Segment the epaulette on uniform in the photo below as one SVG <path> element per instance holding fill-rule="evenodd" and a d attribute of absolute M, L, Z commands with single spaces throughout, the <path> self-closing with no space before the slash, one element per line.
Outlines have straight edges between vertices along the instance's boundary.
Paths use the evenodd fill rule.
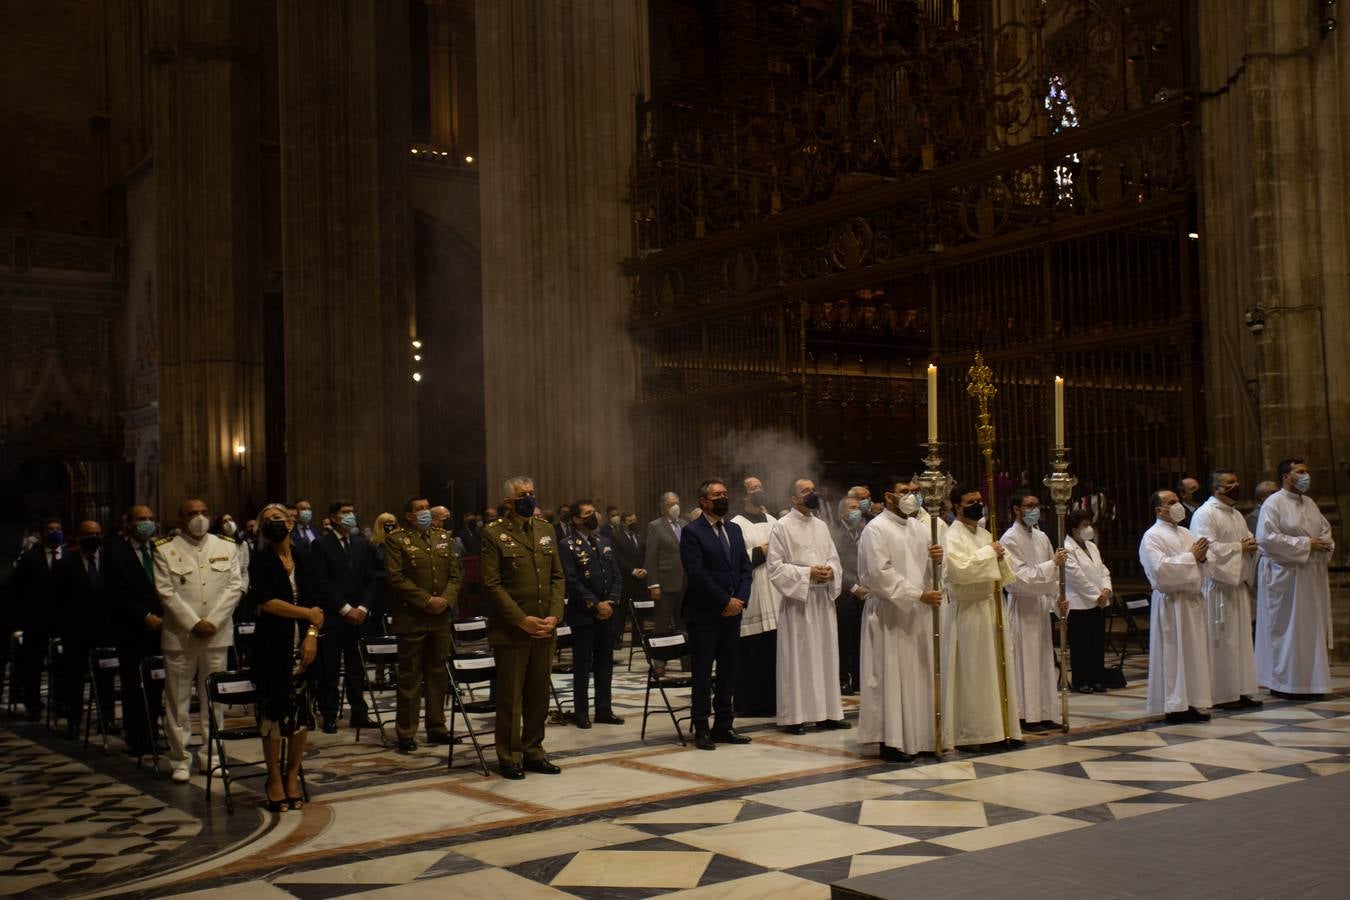
<path fill-rule="evenodd" d="M 238 543 L 235 537 L 223 534 L 218 534 L 217 537 L 222 540 L 226 541 L 230 543 Z"/>
<path fill-rule="evenodd" d="M 154 546 L 161 546 L 172 542 L 175 538 L 168 536 L 157 538 L 154 542 Z"/>

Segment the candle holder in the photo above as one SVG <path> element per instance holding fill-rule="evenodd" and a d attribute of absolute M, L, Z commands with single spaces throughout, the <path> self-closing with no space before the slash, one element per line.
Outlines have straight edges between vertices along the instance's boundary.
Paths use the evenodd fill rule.
<path fill-rule="evenodd" d="M 923 461 L 927 469 L 916 479 L 923 496 L 923 505 L 930 518 L 930 544 L 938 545 L 938 525 L 943 503 L 950 489 L 951 477 L 941 471 L 940 443 L 931 437 L 927 444 L 928 454 Z M 941 612 L 940 605 L 931 607 L 933 639 L 935 754 L 940 759 L 943 753 L 942 734 Z M 941 569 L 938 563 L 930 562 L 932 591 L 941 591 Z"/>
<path fill-rule="evenodd" d="M 1054 448 L 1054 457 L 1051 463 L 1053 473 L 1043 478 L 1043 483 L 1049 490 L 1056 514 L 1061 550 L 1066 548 L 1065 521 L 1073 490 L 1079 480 L 1069 473 L 1068 448 L 1061 445 Z M 1059 680 L 1062 727 L 1065 733 L 1069 732 L 1068 693 L 1070 670 L 1070 664 L 1067 640 L 1067 612 L 1059 614 L 1058 634 L 1060 647 L 1060 667 Z M 1066 599 L 1065 570 L 1064 562 L 1059 564 L 1059 599 L 1062 604 Z"/>

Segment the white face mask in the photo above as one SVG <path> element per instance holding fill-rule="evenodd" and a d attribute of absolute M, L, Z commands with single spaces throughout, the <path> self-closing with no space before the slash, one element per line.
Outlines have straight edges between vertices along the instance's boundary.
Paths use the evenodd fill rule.
<path fill-rule="evenodd" d="M 1182 503 L 1178 502 L 1168 507 L 1167 512 L 1172 522 L 1179 524 L 1186 518 L 1186 509 Z"/>
<path fill-rule="evenodd" d="M 233 537 L 237 531 L 237 525 L 232 521 L 228 521 L 222 525 L 222 532 L 227 536 Z"/>
<path fill-rule="evenodd" d="M 668 508 L 666 514 L 671 521 L 678 519 L 681 511 L 680 506 L 677 504 Z"/>
<path fill-rule="evenodd" d="M 1082 543 L 1095 540 L 1095 531 L 1090 525 L 1080 530 L 1079 541 Z"/>
<path fill-rule="evenodd" d="M 906 493 L 901 495 L 898 502 L 898 506 L 901 512 L 907 516 L 911 516 L 917 513 L 920 507 L 920 502 L 918 496 L 913 493 Z"/>
<path fill-rule="evenodd" d="M 208 518 L 203 514 L 197 514 L 187 522 L 187 529 L 190 535 L 196 538 L 201 538 L 208 532 L 210 523 Z"/>

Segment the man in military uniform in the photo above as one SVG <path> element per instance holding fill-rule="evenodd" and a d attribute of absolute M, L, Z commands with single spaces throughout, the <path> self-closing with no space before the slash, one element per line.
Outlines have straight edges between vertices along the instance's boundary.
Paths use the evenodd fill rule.
<path fill-rule="evenodd" d="M 622 577 L 610 542 L 596 532 L 600 524 L 594 505 L 588 500 L 580 500 L 572 504 L 572 534 L 562 542 L 562 561 L 566 579 L 567 598 L 565 620 L 572 629 L 573 639 L 574 718 L 577 728 L 587 729 L 592 727 L 589 711 L 589 683 L 592 669 L 595 677 L 595 720 L 604 724 L 622 724 L 623 720 L 613 714 L 611 706 L 611 684 L 616 613 L 621 599 Z"/>
<path fill-rule="evenodd" d="M 551 666 L 556 626 L 564 611 L 565 577 L 551 524 L 535 517 L 534 483 L 528 476 L 512 476 L 504 485 L 508 514 L 484 527 L 480 564 L 483 587 L 488 608 L 489 640 L 495 651 L 497 673 L 494 694 L 496 705 L 496 748 L 501 776 L 511 779 L 523 779 L 525 771 L 556 775 L 561 769 L 549 762 L 542 746 L 550 695 Z"/>
<path fill-rule="evenodd" d="M 425 692 L 427 740 L 438 745 L 451 743 L 444 716 L 448 682 L 447 661 L 450 654 L 452 611 L 458 596 L 462 574 L 449 532 L 433 526 L 429 500 L 416 496 L 405 503 L 405 527 L 388 534 L 385 543 L 385 570 L 393 617 L 393 631 L 398 641 L 398 677 L 396 727 L 399 752 L 416 751 L 415 735 L 419 718 L 421 697 Z"/>
<path fill-rule="evenodd" d="M 191 735 L 190 709 L 191 689 L 195 678 L 202 705 L 202 730 L 205 735 L 207 684 L 208 675 L 226 670 L 228 651 L 233 642 L 232 616 L 242 596 L 242 579 L 238 563 L 238 549 L 232 537 L 209 533 L 210 520 L 205 502 L 195 499 L 184 502 L 179 509 L 179 535 L 155 541 L 153 560 L 155 587 L 164 611 L 161 629 L 161 642 L 165 665 L 165 719 L 173 782 L 189 781 L 191 760 L 187 749 Z M 224 709 L 216 708 L 217 721 L 223 721 Z"/>

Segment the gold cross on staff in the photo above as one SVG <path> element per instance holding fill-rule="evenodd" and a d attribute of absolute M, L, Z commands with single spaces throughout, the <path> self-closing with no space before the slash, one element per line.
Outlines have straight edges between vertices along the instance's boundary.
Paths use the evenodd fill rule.
<path fill-rule="evenodd" d="M 992 381 L 992 370 L 985 364 L 982 352 L 977 351 L 974 364 L 968 371 L 969 383 L 967 387 L 968 394 L 978 400 L 979 408 L 979 424 L 977 428 L 977 442 L 986 455 L 991 453 L 995 437 L 995 431 L 989 410 L 989 402 L 998 392 Z"/>

